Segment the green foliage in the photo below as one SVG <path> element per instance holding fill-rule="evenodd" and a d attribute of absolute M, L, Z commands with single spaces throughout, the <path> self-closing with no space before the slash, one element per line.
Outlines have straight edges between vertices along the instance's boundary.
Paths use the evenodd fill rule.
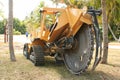
<path fill-rule="evenodd" d="M 120 14 L 120 0 L 112 0 L 114 1 L 110 0 L 106 0 L 107 11 L 106 9 L 107 14 L 108 22 L 112 28 L 113 32 L 115 32 L 115 35 L 117 36 L 119 35 L 118 31 L 116 34 L 116 30 L 118 26 L 116 25 L 120 24 L 120 16 L 119 18 Z M 27 25 L 27 30 L 29 31 L 39 27 L 40 25 L 40 14 L 39 12 L 40 8 L 44 7 L 44 2 L 41 2 L 39 6 L 34 10 L 31 12 L 30 16 L 27 16 L 25 20 L 25 24 Z M 101 7 L 101 0 L 64 0 L 65 2 L 65 4 L 70 5 L 74 7 L 76 7 L 80 8 L 84 6 L 91 6 L 95 8 L 96 9 L 102 8 Z M 58 4 L 59 0 L 50 0 L 52 1 L 56 4 Z M 111 34 L 110 33 L 109 31 L 109 39 L 113 39 Z M 101 17 L 98 18 L 100 22 L 101 18 Z"/>
<path fill-rule="evenodd" d="M 26 30 L 26 28 L 25 24 L 18 19 L 16 18 L 14 18 L 13 25 L 13 30 L 14 28 L 16 32 L 17 31 L 21 33 L 21 34 L 25 34 Z"/>
<path fill-rule="evenodd" d="M 21 32 L 17 31 L 14 29 L 13 30 L 13 34 L 16 35 L 21 35 Z"/>
<path fill-rule="evenodd" d="M 119 18 L 120 14 L 120 0 L 106 0 L 106 7 L 107 17 L 108 25 L 109 23 L 114 33 L 117 37 L 118 38 L 119 38 L 120 32 L 120 30 L 118 33 L 117 29 L 120 25 L 120 16 Z M 80 2 L 81 2 L 82 6 L 83 4 L 88 6 L 92 6 L 96 9 L 102 8 L 101 7 L 101 0 L 86 0 L 88 1 L 84 0 L 77 0 L 79 1 L 75 0 L 66 0 L 69 1 L 73 4 L 77 5 L 79 8 L 79 5 L 75 4 L 77 2 L 75 1 Z M 109 31 L 109 34 L 108 32 L 109 40 L 113 40 L 113 37 L 111 33 Z M 100 18 L 99 18 L 97 19 L 102 19 Z"/>
<path fill-rule="evenodd" d="M 18 32 L 16 33 L 20 32 L 20 34 L 25 34 L 26 30 L 26 27 L 24 23 L 18 19 L 16 18 L 14 18 L 13 25 L 13 29 L 16 31 Z M 4 27 L 5 27 L 7 23 L 5 22 L 8 20 L 3 19 L 5 20 L 0 21 L 0 34 L 4 34 Z"/>
<path fill-rule="evenodd" d="M 96 8 L 96 6 L 100 6 L 99 3 L 96 2 L 100 1 L 99 2 L 101 1 L 99 0 L 95 1 L 97 0 L 64 0 L 66 5 L 71 5 L 69 6 L 81 8 L 84 6 L 91 6 L 92 5 L 93 7 L 93 4 Z M 56 2 L 53 0 L 51 0 L 55 2 L 54 3 Z M 97 4 L 96 4 L 96 3 L 97 3 Z"/>
<path fill-rule="evenodd" d="M 111 27 L 113 31 L 113 32 L 118 39 L 120 35 L 120 31 L 117 31 L 117 29 L 120 25 L 120 16 L 119 18 L 120 14 L 120 1 L 118 0 L 110 1 L 112 0 L 107 0 L 106 4 L 107 2 L 106 7 L 107 5 L 107 20 Z M 109 32 L 109 39 L 112 40 L 113 40 L 112 34 Z"/>
<path fill-rule="evenodd" d="M 4 22 L 2 21 L 0 21 L 0 34 L 3 34 L 4 32 Z"/>
<path fill-rule="evenodd" d="M 113 32 L 118 39 L 120 36 L 120 30 L 118 30 L 118 26 L 120 29 L 120 24 L 114 24 L 116 23 L 111 21 L 110 26 L 113 31 Z M 108 32 L 109 40 L 114 40 L 114 39 L 110 31 Z"/>
<path fill-rule="evenodd" d="M 39 27 L 40 27 L 40 23 L 41 17 L 39 12 L 41 7 L 42 9 L 44 6 L 44 1 L 40 2 L 39 6 L 34 10 L 33 10 L 29 16 L 28 15 L 24 21 L 24 23 L 25 23 L 27 27 L 27 31 L 30 32 Z"/>
<path fill-rule="evenodd" d="M 107 4 L 108 2 L 107 6 L 107 10 L 108 22 L 110 23 L 114 21 L 116 24 L 120 23 L 119 20 L 120 22 L 120 17 L 117 16 L 120 16 L 120 1 L 119 0 L 115 0 L 113 1 L 107 0 Z"/>

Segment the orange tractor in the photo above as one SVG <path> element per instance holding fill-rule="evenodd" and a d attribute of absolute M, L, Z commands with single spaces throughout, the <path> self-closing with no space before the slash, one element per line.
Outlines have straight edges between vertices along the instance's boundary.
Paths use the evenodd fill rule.
<path fill-rule="evenodd" d="M 82 9 L 68 7 L 64 9 L 60 8 L 48 8 L 46 7 L 42 9 L 44 10 L 40 10 L 41 20 L 40 24 L 41 24 L 40 28 L 38 31 L 34 31 L 32 34 L 31 41 L 30 43 L 25 43 L 23 50 L 23 54 L 27 57 L 25 58 L 32 60 L 35 66 L 45 65 L 45 56 L 51 56 L 55 58 L 56 62 L 64 61 L 65 64 L 67 68 L 71 73 L 75 74 L 79 74 L 85 71 L 88 67 L 91 61 L 93 55 L 94 45 L 94 41 L 96 42 L 96 46 L 95 59 L 93 67 L 93 71 L 101 59 L 101 48 L 100 33 L 97 19 L 97 15 L 98 15 L 102 14 L 100 10 L 88 9 L 85 7 Z"/>

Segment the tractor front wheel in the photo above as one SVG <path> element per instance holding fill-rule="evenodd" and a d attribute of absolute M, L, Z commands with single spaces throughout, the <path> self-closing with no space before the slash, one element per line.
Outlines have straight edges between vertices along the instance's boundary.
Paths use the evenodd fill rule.
<path fill-rule="evenodd" d="M 33 62 L 35 66 L 40 66 L 44 65 L 44 53 L 42 47 L 39 45 L 36 45 L 32 46 L 32 48 L 30 58 Z"/>

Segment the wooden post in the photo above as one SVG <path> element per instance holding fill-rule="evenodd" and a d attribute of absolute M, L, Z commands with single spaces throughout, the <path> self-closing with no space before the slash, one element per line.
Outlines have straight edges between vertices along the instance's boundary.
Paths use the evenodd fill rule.
<path fill-rule="evenodd" d="M 102 63 L 105 64 L 107 63 L 108 53 L 108 25 L 107 21 L 106 8 L 106 0 L 102 0 L 101 2 L 102 6 L 102 18 L 103 32 L 103 54 Z"/>

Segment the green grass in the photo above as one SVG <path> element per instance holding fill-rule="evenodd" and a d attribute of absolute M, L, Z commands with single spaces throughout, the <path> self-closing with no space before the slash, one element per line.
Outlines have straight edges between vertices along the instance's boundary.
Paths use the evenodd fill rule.
<path fill-rule="evenodd" d="M 11 62 L 9 58 L 9 54 L 6 54 L 7 51 L 5 52 L 0 51 L 0 80 L 120 80 L 120 50 L 116 49 L 111 49 L 110 51 L 109 49 L 108 63 L 107 65 L 101 64 L 99 64 L 95 71 L 91 71 L 90 68 L 84 73 L 78 76 L 79 75 L 74 75 L 69 72 L 64 65 L 56 65 L 54 59 L 48 58 L 46 58 L 46 62 L 45 66 L 39 67 L 35 67 L 32 63 L 32 62 L 26 59 L 25 58 L 22 54 L 22 52 L 17 53 L 16 55 L 17 61 L 15 62 Z M 91 68 L 91 65 L 90 66 Z"/>

